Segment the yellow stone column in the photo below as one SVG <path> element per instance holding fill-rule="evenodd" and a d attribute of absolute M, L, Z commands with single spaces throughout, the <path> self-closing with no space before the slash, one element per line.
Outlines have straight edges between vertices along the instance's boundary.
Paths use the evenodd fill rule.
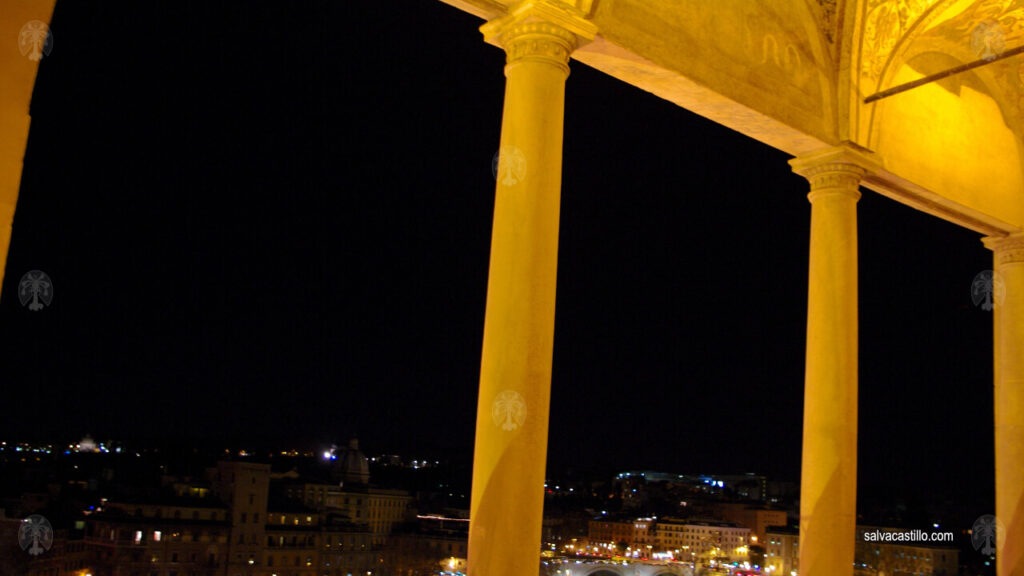
<path fill-rule="evenodd" d="M 0 286 L 2 286 L 16 205 L 20 188 L 22 171 L 30 124 L 29 109 L 40 60 L 45 56 L 44 47 L 49 22 L 54 10 L 55 0 L 27 0 L 0 3 Z"/>
<path fill-rule="evenodd" d="M 474 455 L 468 559 L 468 573 L 473 576 L 520 576 L 538 573 L 541 538 L 554 325 L 565 82 L 570 54 L 582 42 L 592 39 L 596 30 L 576 6 L 554 1 L 525 1 L 512 8 L 507 16 L 481 26 L 486 41 L 506 49 L 506 85 L 497 180 Z"/>
<path fill-rule="evenodd" d="M 856 204 L 860 198 L 859 185 L 863 177 L 874 168 L 869 152 L 849 144 L 791 160 L 792 169 L 810 181 L 811 225 L 802 463 L 800 502 L 799 576 L 848 576 L 853 574 L 856 516 L 857 434 L 858 402 L 858 261 Z"/>
<path fill-rule="evenodd" d="M 997 540 L 996 563 L 998 576 L 1024 576 L 1024 234 L 1019 233 L 1007 237 L 983 239 L 984 244 L 994 252 L 994 269 L 993 288 L 1003 291 L 994 295 L 994 404 L 995 434 L 996 518 L 1005 531 Z"/>

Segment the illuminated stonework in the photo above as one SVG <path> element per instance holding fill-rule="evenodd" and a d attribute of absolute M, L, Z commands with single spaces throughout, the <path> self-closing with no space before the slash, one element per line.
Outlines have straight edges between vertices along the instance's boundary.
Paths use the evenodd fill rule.
<path fill-rule="evenodd" d="M 508 62 L 501 147 L 516 146 L 530 170 L 527 179 L 497 180 L 474 465 L 469 573 L 490 576 L 535 573 L 532 561 L 540 535 L 553 331 L 564 92 L 569 60 L 574 59 L 801 159 L 793 165 L 811 181 L 812 222 L 811 279 L 808 312 L 807 396 L 820 400 L 835 391 L 849 407 L 856 390 L 856 203 L 859 185 L 989 237 L 996 270 L 1005 280 L 1005 303 L 995 309 L 995 394 L 996 514 L 1007 526 L 1006 544 L 997 554 L 997 575 L 1024 574 L 1024 358 L 1024 117 L 1024 69 L 1019 58 L 1000 59 L 1001 54 L 1024 46 L 1024 7 L 1018 0 L 524 0 L 442 0 L 488 21 L 481 29 L 487 42 L 506 48 Z M 850 575 L 851 563 L 834 563 L 828 546 L 852 537 L 851 470 L 834 461 L 836 451 L 856 461 L 856 419 L 844 423 L 804 447 L 805 501 L 822 505 L 807 514 L 800 573 Z M 0 123 L 4 124 L 0 179 L 0 255 L 6 256 L 28 133 L 30 99 L 38 65 L 16 49 L 21 26 L 30 21 L 49 22 L 54 0 L 5 2 L 0 9 L 0 37 L 10 49 L 0 51 Z M 531 408 L 513 435 L 493 424 L 489 404 L 502 390 L 515 390 Z M 819 161 L 838 150 L 870 151 L 871 163 Z M 820 401 L 805 411 L 805 431 L 835 411 Z M 907 86 L 913 87 L 881 98 L 884 91 Z"/>
<path fill-rule="evenodd" d="M 988 238 L 984 239 L 985 245 L 993 251 L 996 265 L 1003 265 L 1024 263 L 1024 235 L 1013 235 L 1013 236 L 994 238 Z"/>
<path fill-rule="evenodd" d="M 856 206 L 863 187 L 982 234 L 994 252 L 995 271 L 1005 280 L 1005 304 L 995 306 L 997 515 L 1007 519 L 1008 543 L 997 555 L 999 576 L 1024 572 L 1024 520 L 1024 397 L 1024 242 L 1019 237 L 1024 218 L 1024 63 L 1004 55 L 1024 47 L 1024 4 L 1016 0 L 715 0 L 514 1 L 510 0 L 442 0 L 491 21 L 482 28 L 488 42 L 507 48 L 509 80 L 501 146 L 517 145 L 531 169 L 528 181 L 497 182 L 497 205 L 508 202 L 510 186 L 530 188 L 555 176 L 541 141 L 525 142 L 519 135 L 537 128 L 515 108 L 529 96 L 512 87 L 515 66 L 542 62 L 567 74 L 570 57 L 797 157 L 791 165 L 810 182 L 811 228 L 801 513 L 801 574 L 851 574 L 856 494 L 858 268 Z M 511 497 L 529 486 L 511 478 L 543 462 L 543 446 L 536 442 L 532 464 L 524 463 L 501 435 L 489 403 L 479 406 L 476 457 L 485 463 L 475 472 L 469 569 L 471 574 L 507 573 L 506 558 L 493 549 L 495 522 Z M 491 307 L 508 317 L 507 302 L 491 302 L 492 286 L 509 287 L 510 262 L 526 256 L 499 242 L 513 225 L 496 213 L 480 397 L 490 402 L 501 389 L 488 358 L 504 344 L 503 363 L 521 353 L 522 327 L 512 324 L 494 327 Z M 547 423 L 547 366 L 542 366 L 543 382 L 523 373 L 516 381 L 542 393 L 530 397 L 530 417 L 514 437 Z M 514 520 L 521 523 L 516 546 L 535 547 L 540 505 L 537 510 Z M 544 301 L 520 313 L 529 314 L 546 351 L 549 309 Z M 516 229 L 531 229 L 533 241 L 546 247 L 553 229 L 523 220 Z M 532 273 L 531 284 L 554 283 L 546 269 Z M 561 133 L 549 133 L 551 146 L 561 141 Z"/>
<path fill-rule="evenodd" d="M 854 538 L 856 511 L 858 382 L 858 261 L 856 205 L 861 196 L 859 187 L 864 177 L 880 169 L 869 151 L 847 144 L 794 159 L 790 163 L 795 172 L 807 178 L 810 184 L 808 198 L 812 205 L 809 276 L 800 511 L 801 540 L 799 562 L 802 572 L 812 574 L 848 574 L 855 558 Z"/>
<path fill-rule="evenodd" d="M 1024 569 L 1024 538 L 1021 534 L 1024 518 L 1024 329 L 1024 234 L 1019 233 L 1006 236 L 985 238 L 983 243 L 994 252 L 994 272 L 1002 279 L 1003 297 L 994 303 L 994 407 L 996 478 L 995 518 L 1006 527 L 1006 538 L 996 542 L 997 574 L 1003 576 L 1019 575 Z"/>
<path fill-rule="evenodd" d="M 508 13 L 480 27 L 486 41 L 504 49 L 507 55 L 505 101 L 495 189 L 495 203 L 474 452 L 467 573 L 491 576 L 515 576 L 537 572 L 537 546 L 541 536 L 553 345 L 565 84 L 570 53 L 593 38 L 597 28 L 585 18 L 585 3 L 570 4 L 551 0 L 522 1 Z"/>

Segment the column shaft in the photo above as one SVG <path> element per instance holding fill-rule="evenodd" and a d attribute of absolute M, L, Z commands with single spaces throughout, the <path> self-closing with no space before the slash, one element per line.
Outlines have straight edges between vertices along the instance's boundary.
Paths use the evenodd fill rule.
<path fill-rule="evenodd" d="M 468 572 L 474 576 L 518 576 L 538 573 L 541 538 L 554 325 L 565 79 L 568 73 L 568 57 L 578 42 L 577 33 L 543 18 L 553 9 L 550 3 L 526 4 L 509 16 L 483 26 L 484 37 L 505 47 L 508 57 L 485 320 L 474 457 L 468 561 Z"/>
<path fill-rule="evenodd" d="M 811 224 L 803 437 L 800 513 L 799 571 L 802 576 L 852 576 L 855 547 L 858 398 L 858 264 L 856 204 L 860 197 L 859 182 L 867 172 L 859 155 L 843 147 L 792 161 L 793 169 L 810 180 Z"/>
<path fill-rule="evenodd" d="M 997 537 L 996 562 L 998 576 L 1024 576 L 1024 235 L 1017 234 L 1004 238 L 987 238 L 984 243 L 994 251 L 994 270 L 993 287 L 998 291 L 994 296 L 994 392 L 996 511 L 997 525 L 1006 530 Z"/>
<path fill-rule="evenodd" d="M 20 188 L 30 124 L 30 105 L 40 61 L 49 51 L 35 41 L 40 38 L 38 32 L 48 26 L 54 11 L 55 0 L 27 0 L 0 3 L 0 36 L 7 43 L 0 53 L 0 287 L 2 287 L 11 237 L 13 219 Z M 7 297 L 17 299 L 17 285 L 14 294 Z M 19 269 L 15 274 L 25 272 Z"/>

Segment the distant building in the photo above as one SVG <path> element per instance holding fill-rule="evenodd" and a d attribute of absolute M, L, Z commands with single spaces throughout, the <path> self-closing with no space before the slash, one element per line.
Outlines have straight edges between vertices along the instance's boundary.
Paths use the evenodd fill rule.
<path fill-rule="evenodd" d="M 786 526 L 788 522 L 787 513 L 783 510 L 774 509 L 742 502 L 724 502 L 717 505 L 721 518 L 725 521 L 749 528 L 751 533 L 750 544 L 762 544 L 768 527 L 775 526 Z"/>
<path fill-rule="evenodd" d="M 634 522 L 631 520 L 592 520 L 589 524 L 589 530 L 588 535 L 591 545 L 600 545 L 619 546 L 622 542 L 631 547 L 637 544 L 637 536 Z"/>
<path fill-rule="evenodd" d="M 689 520 L 665 518 L 658 522 L 655 533 L 656 537 L 656 547 L 658 551 L 669 551 L 673 552 L 675 557 L 682 559 L 684 549 L 687 554 L 686 560 L 689 560 L 689 549 L 687 545 L 684 529 Z"/>
<path fill-rule="evenodd" d="M 621 544 L 638 551 L 642 558 L 658 552 L 672 552 L 675 559 L 688 560 L 714 557 L 738 560 L 748 558 L 750 530 L 745 527 L 723 522 L 701 521 L 668 517 L 664 518 L 639 518 L 632 520 L 594 520 L 590 522 L 589 540 L 591 545 L 615 545 L 620 553 L 626 553 Z"/>
<path fill-rule="evenodd" d="M 173 482 L 161 494 L 134 502 L 109 502 L 87 518 L 85 545 L 89 552 L 91 573 L 115 576 L 210 576 L 217 575 L 238 576 L 284 574 L 291 576 L 343 576 L 371 572 L 383 562 L 375 550 L 369 521 L 352 522 L 346 513 L 335 510 L 322 511 L 305 505 L 301 499 L 281 498 L 271 480 L 270 465 L 242 461 L 222 462 L 208 471 L 209 485 L 192 482 Z M 366 509 L 375 511 L 381 508 L 369 502 Z"/>
<path fill-rule="evenodd" d="M 98 448 L 97 444 L 91 436 L 87 435 L 81 439 L 77 446 L 77 451 L 89 453 L 90 452 L 96 452 Z"/>
<path fill-rule="evenodd" d="M 413 515 L 411 508 L 412 498 L 407 491 L 382 489 L 365 486 L 357 486 L 344 489 L 337 485 L 296 479 L 288 482 L 283 487 L 284 493 L 288 498 L 297 501 L 310 508 L 322 512 L 343 515 L 352 523 L 365 524 L 371 535 L 371 544 L 374 548 L 383 546 L 389 534 L 400 524 L 411 520 Z"/>
<path fill-rule="evenodd" d="M 94 564 L 83 539 L 81 530 L 55 529 L 52 534 L 52 541 L 49 548 L 44 553 L 34 556 L 21 548 L 19 540 L 19 532 L 23 523 L 23 518 L 6 518 L 4 512 L 0 509 L 0 576 L 47 576 L 80 574 L 84 571 L 92 570 Z"/>
<path fill-rule="evenodd" d="M 33 490 L 2 500 L 0 512 L 0 576 L 345 576 L 381 572 L 385 561 L 381 554 L 395 531 L 402 529 L 401 546 L 391 547 L 413 557 L 431 560 L 438 569 L 442 560 L 465 559 L 466 534 L 436 527 L 415 531 L 416 515 L 409 492 L 370 486 L 367 460 L 353 440 L 344 451 L 330 453 L 333 461 L 316 464 L 309 472 L 322 478 L 306 479 L 295 470 L 273 473 L 270 465 L 247 458 L 219 462 L 202 477 L 154 476 L 152 485 L 113 485 L 101 495 L 91 488 L 92 476 L 78 475 L 62 484 L 43 484 L 44 478 L 34 479 Z M 34 557 L 21 549 L 17 534 L 23 518 L 38 512 L 53 522 L 53 542 L 44 553 Z"/>
<path fill-rule="evenodd" d="M 656 528 L 656 551 L 672 552 L 675 558 L 685 561 L 696 560 L 716 557 L 742 561 L 748 558 L 750 529 L 730 523 L 697 521 L 681 519 L 664 518 L 658 520 Z"/>
<path fill-rule="evenodd" d="M 342 486 L 364 486 L 368 484 L 370 479 L 368 459 L 359 448 L 358 439 L 353 438 L 349 442 L 348 447 L 334 450 L 334 465 L 332 469 L 333 478 Z"/>
<path fill-rule="evenodd" d="M 767 482 L 767 495 L 766 502 L 773 504 L 780 504 L 793 501 L 799 496 L 799 486 L 796 482 L 781 480 L 772 480 Z"/>
<path fill-rule="evenodd" d="M 333 523 L 330 516 L 321 516 L 317 511 L 295 504 L 282 503 L 270 507 L 266 529 L 266 545 L 264 552 L 266 569 L 273 573 L 281 572 L 297 576 L 312 576 L 325 573 L 334 574 L 363 573 L 376 567 L 376 559 L 370 547 L 370 535 L 363 530 L 355 529 L 345 521 Z"/>
<path fill-rule="evenodd" d="M 766 477 L 752 473 L 737 475 L 717 475 L 707 478 L 733 495 L 734 497 L 751 501 L 763 502 L 767 500 L 768 486 L 768 482 Z"/>
<path fill-rule="evenodd" d="M 877 542 L 865 540 L 865 532 L 881 531 L 886 532 L 904 531 L 900 529 L 887 527 L 857 526 L 855 552 L 855 574 L 862 576 L 874 576 L 878 575 L 893 576 L 909 575 L 924 576 L 954 576 L 958 573 L 959 551 L 952 545 L 937 545 L 921 542 Z M 766 530 L 765 565 L 772 568 L 773 573 L 785 575 L 795 570 L 799 573 L 798 556 L 798 529 L 791 527 L 773 527 Z"/>
<path fill-rule="evenodd" d="M 954 576 L 958 575 L 959 550 L 950 543 L 942 545 L 920 542 L 909 543 L 868 541 L 864 536 L 866 532 L 894 532 L 902 529 L 858 525 L 857 530 L 857 538 L 855 550 L 855 573 L 867 576 L 882 574 L 888 576 L 913 575 L 936 576 Z"/>
<path fill-rule="evenodd" d="M 396 526 L 404 522 L 411 521 L 414 514 L 411 508 L 412 498 L 407 491 L 375 488 L 369 485 L 368 459 L 359 449 L 358 440 L 352 438 L 346 448 L 334 448 L 324 456 L 331 458 L 331 482 L 307 479 L 295 473 L 280 475 L 283 492 L 285 496 L 321 513 L 345 517 L 351 524 L 364 524 L 371 535 L 370 545 L 374 548 L 381 548 Z"/>
<path fill-rule="evenodd" d="M 767 529 L 761 545 L 765 548 L 765 565 L 772 569 L 772 573 L 787 576 L 793 571 L 799 569 L 798 529 L 784 526 L 775 526 Z"/>
<path fill-rule="evenodd" d="M 465 565 L 468 554 L 468 534 L 469 520 L 468 511 L 461 515 L 418 515 L 415 524 L 409 525 L 411 530 L 394 534 L 388 541 L 384 555 L 386 572 L 390 574 L 403 575 L 423 576 L 436 574 L 441 568 L 451 571 L 465 571 Z"/>
<path fill-rule="evenodd" d="M 95 561 L 91 567 L 96 573 L 113 576 L 131 576 L 156 573 L 163 574 L 184 569 L 199 576 L 223 574 L 226 566 L 231 532 L 230 510 L 216 501 L 197 502 L 184 499 L 170 499 L 165 501 L 142 504 L 130 503 L 109 503 L 100 511 L 88 517 L 85 543 Z"/>
<path fill-rule="evenodd" d="M 266 464 L 234 461 L 221 461 L 215 469 L 210 470 L 210 478 L 214 491 L 230 509 L 231 531 L 227 563 L 229 574 L 251 572 L 253 566 L 263 566 L 263 550 L 266 539 L 267 506 L 270 480 L 270 466 Z"/>
<path fill-rule="evenodd" d="M 542 527 L 542 540 L 548 547 L 553 546 L 560 548 L 566 544 L 588 541 L 590 516 L 585 510 L 566 510 L 564 511 L 548 511 L 544 517 Z"/>

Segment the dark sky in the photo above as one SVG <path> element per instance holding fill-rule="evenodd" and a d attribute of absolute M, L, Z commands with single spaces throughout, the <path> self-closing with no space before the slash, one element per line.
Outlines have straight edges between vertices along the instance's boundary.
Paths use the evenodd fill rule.
<path fill-rule="evenodd" d="M 0 310 L 3 391 L 0 428 L 5 437 L 40 438 L 211 439 L 338 440 L 357 432 L 367 452 L 429 453 L 467 457 L 471 454 L 494 189 L 490 163 L 498 145 L 504 82 L 503 52 L 482 42 L 477 20 L 435 0 L 392 2 L 156 2 L 60 0 L 53 20 L 54 50 L 42 63 L 33 101 L 33 121 Z M 697 471 L 760 471 L 796 479 L 799 469 L 809 219 L 806 182 L 789 172 L 786 155 L 574 61 L 568 84 L 550 447 L 552 463 Z M 861 481 L 912 491 L 953 487 L 986 496 L 992 485 L 991 316 L 970 303 L 971 279 L 992 264 L 977 235 L 866 191 L 859 205 L 861 270 Z M 32 268 L 46 271 L 55 283 L 52 307 L 32 313 L 18 303 L 15 283 Z"/>

